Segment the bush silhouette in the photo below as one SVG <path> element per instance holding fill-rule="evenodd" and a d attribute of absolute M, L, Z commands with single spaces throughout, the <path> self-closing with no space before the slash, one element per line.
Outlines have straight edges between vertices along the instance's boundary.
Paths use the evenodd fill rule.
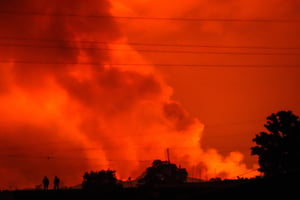
<path fill-rule="evenodd" d="M 92 172 L 88 173 L 86 172 L 83 177 L 82 188 L 85 189 L 89 189 L 94 190 L 104 188 L 113 188 L 120 187 L 120 186 L 115 175 L 115 171 L 111 170 L 102 170 L 98 172 L 90 171 Z"/>
<path fill-rule="evenodd" d="M 166 161 L 157 160 L 153 161 L 152 166 L 147 168 L 145 175 L 139 182 L 140 184 L 145 185 L 167 184 L 178 184 L 183 183 L 186 181 L 187 177 L 187 173 L 186 169 L 182 168 L 178 168 L 175 164 L 172 164 L 167 161 Z"/>

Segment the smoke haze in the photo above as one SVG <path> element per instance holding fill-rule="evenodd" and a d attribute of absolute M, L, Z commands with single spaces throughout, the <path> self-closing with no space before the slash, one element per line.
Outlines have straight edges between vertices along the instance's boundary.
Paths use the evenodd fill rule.
<path fill-rule="evenodd" d="M 180 103 L 172 98 L 173 90 L 166 82 L 159 69 L 154 66 L 122 66 L 117 63 L 159 63 L 166 60 L 172 63 L 189 60 L 194 61 L 201 59 L 208 64 L 212 57 L 195 57 L 191 55 L 175 60 L 173 56 L 163 54 L 155 55 L 145 55 L 129 44 L 134 41 L 171 42 L 185 34 L 186 42 L 204 41 L 208 44 L 213 41 L 237 44 L 251 34 L 248 27 L 241 28 L 241 24 L 235 25 L 213 24 L 203 23 L 198 27 L 189 23 L 149 22 L 138 23 L 130 20 L 118 21 L 110 15 L 129 16 L 208 17 L 238 17 L 251 16 L 255 9 L 257 17 L 272 17 L 272 14 L 295 16 L 297 11 L 291 12 L 296 1 L 291 1 L 289 5 L 280 7 L 281 1 L 274 1 L 275 11 L 260 1 L 254 1 L 247 6 L 245 1 L 227 1 L 221 4 L 217 1 L 163 1 L 143 1 L 125 1 L 91 0 L 88 4 L 78 0 L 45 1 L 37 0 L 7 0 L 0 3 L 1 10 L 6 12 L 1 13 L 0 25 L 1 49 L 0 61 L 0 165 L 0 187 L 30 187 L 40 184 L 42 177 L 47 174 L 50 178 L 58 175 L 67 186 L 80 183 L 84 172 L 92 170 L 113 169 L 117 171 L 118 178 L 137 177 L 156 159 L 166 159 L 166 148 L 170 149 L 171 161 L 186 168 L 191 176 L 206 179 L 215 177 L 232 178 L 242 174 L 251 177 L 258 173 L 247 173 L 258 166 L 247 167 L 244 161 L 244 154 L 238 151 L 233 151 L 223 156 L 216 148 L 203 148 L 202 140 L 206 125 L 190 114 Z M 124 46 L 129 51 L 108 51 L 102 49 L 109 49 L 119 42 L 129 42 Z M 218 58 L 225 63 L 237 62 L 241 60 L 227 57 L 223 55 Z M 285 41 L 279 41 L 278 45 L 292 43 L 294 34 Z M 261 33 L 256 41 L 263 41 L 268 35 Z M 273 37 L 280 37 L 283 32 L 278 31 Z M 267 8 L 260 12 L 252 7 Z M 267 26 L 254 24 L 259 29 L 263 29 Z M 299 58 L 293 58 L 289 63 L 296 63 Z M 278 26 L 270 25 L 272 30 L 278 30 Z M 264 45 L 271 44 L 271 40 L 265 40 Z M 91 17 L 95 15 L 107 17 Z M 102 41 L 92 43 L 86 41 Z M 270 60 L 263 60 L 263 64 Z"/>

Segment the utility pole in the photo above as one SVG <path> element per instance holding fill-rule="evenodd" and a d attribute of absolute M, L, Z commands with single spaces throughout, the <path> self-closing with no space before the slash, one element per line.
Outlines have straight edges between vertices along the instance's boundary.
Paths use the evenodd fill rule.
<path fill-rule="evenodd" d="M 167 156 L 167 160 L 170 165 L 170 155 L 169 148 L 166 149 Z"/>

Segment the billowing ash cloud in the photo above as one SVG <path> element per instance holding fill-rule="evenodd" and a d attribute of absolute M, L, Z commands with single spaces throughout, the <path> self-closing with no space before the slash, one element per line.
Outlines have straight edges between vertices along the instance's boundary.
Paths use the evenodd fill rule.
<path fill-rule="evenodd" d="M 1 11 L 8 11 L 1 14 L 0 25 L 1 50 L 0 83 L 0 187 L 22 187 L 40 184 L 42 177 L 47 174 L 50 178 L 55 175 L 60 176 L 65 185 L 69 186 L 81 182 L 83 173 L 90 170 L 111 169 L 117 170 L 118 177 L 125 179 L 129 176 L 138 177 L 154 159 L 166 159 L 165 152 L 166 148 L 171 149 L 171 160 L 189 169 L 202 170 L 208 178 L 219 174 L 225 177 L 243 172 L 247 169 L 242 162 L 243 156 L 237 152 L 223 159 L 215 150 L 203 151 L 199 143 L 203 126 L 198 120 L 189 116 L 179 103 L 170 100 L 171 90 L 152 68 L 116 67 L 111 65 L 117 56 L 98 49 L 104 45 L 97 43 L 91 44 L 82 41 L 103 41 L 109 44 L 122 37 L 113 19 L 109 17 L 102 18 L 90 17 L 94 15 L 109 16 L 110 4 L 105 0 L 92 1 L 70 0 L 49 1 L 33 0 L 9 0 L 0 2 Z M 140 59 L 137 54 L 135 59 Z"/>
<path fill-rule="evenodd" d="M 97 52 L 91 49 L 84 52 L 86 60 L 97 60 L 100 64 L 92 69 L 93 79 L 85 80 L 79 79 L 89 72 L 88 66 L 65 65 L 61 63 L 76 63 L 82 55 L 77 40 L 100 40 L 106 42 L 112 41 L 119 36 L 118 29 L 112 19 L 108 17 L 104 20 L 85 17 L 80 15 L 100 15 L 109 16 L 110 3 L 106 1 L 92 1 L 88 3 L 78 0 L 49 1 L 29 0 L 13 1 L 1 1 L 0 37 L 1 43 L 1 62 L 0 111 L 1 115 L 0 124 L 1 157 L 0 161 L 1 187 L 13 187 L 40 183 L 40 179 L 45 175 L 54 176 L 55 174 L 60 175 L 65 183 L 73 184 L 81 181 L 81 174 L 88 169 L 89 163 L 85 152 L 79 149 L 84 149 L 85 132 L 81 132 L 80 126 L 84 126 L 79 112 L 88 115 L 87 109 L 94 113 L 107 105 L 101 105 L 101 99 L 110 98 L 105 95 L 110 88 L 106 87 L 100 88 L 101 83 L 114 88 L 111 84 L 122 84 L 121 75 L 113 70 L 104 71 L 102 63 L 110 59 L 108 54 L 104 52 Z M 81 111 L 71 108 L 75 104 L 82 107 Z M 78 17 L 61 16 L 61 14 L 71 15 L 76 13 Z M 114 100 L 123 101 L 119 97 Z M 122 104 L 126 106 L 130 102 Z M 78 117 L 78 123 L 74 117 Z M 56 65 L 50 63 L 60 63 Z"/>

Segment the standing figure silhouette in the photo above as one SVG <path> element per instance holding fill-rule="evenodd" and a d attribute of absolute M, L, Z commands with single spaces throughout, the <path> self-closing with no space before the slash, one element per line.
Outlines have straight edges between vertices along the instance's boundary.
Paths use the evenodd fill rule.
<path fill-rule="evenodd" d="M 54 190 L 60 189 L 59 188 L 59 186 L 60 180 L 56 175 L 54 178 Z"/>
<path fill-rule="evenodd" d="M 44 190 L 48 190 L 49 182 L 49 180 L 47 176 L 44 176 L 43 180 L 43 184 Z"/>

